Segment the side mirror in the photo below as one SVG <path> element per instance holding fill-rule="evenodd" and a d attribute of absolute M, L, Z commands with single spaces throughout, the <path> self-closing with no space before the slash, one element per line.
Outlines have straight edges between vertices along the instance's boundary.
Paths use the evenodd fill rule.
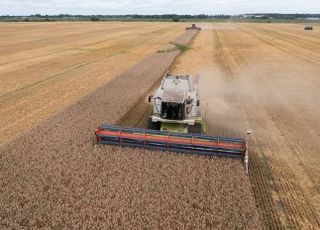
<path fill-rule="evenodd" d="M 149 103 L 152 102 L 153 98 L 153 95 L 151 95 L 148 97 L 148 101 Z"/>
<path fill-rule="evenodd" d="M 200 100 L 197 100 L 197 106 L 200 106 Z"/>

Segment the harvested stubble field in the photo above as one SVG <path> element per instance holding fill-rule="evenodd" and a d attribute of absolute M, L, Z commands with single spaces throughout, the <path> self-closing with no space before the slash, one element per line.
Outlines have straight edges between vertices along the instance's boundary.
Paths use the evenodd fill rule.
<path fill-rule="evenodd" d="M 184 25 L 164 23 L 58 23 L 0 23 L 0 77 L 1 81 L 0 88 L 0 145 L 49 117 L 55 113 L 62 110 L 80 98 L 86 95 L 146 57 L 156 52 L 183 33 Z"/>
<path fill-rule="evenodd" d="M 130 228 L 209 228 L 232 229 L 238 226 L 248 229 L 260 229 L 260 224 L 249 180 L 240 161 L 155 152 L 137 149 L 124 149 L 113 147 L 95 146 L 93 131 L 98 123 L 117 123 L 150 89 L 170 66 L 180 51 L 176 50 L 171 52 L 159 53 L 152 55 L 82 99 L 2 146 L 0 150 L 0 224 L 2 228 L 77 228 L 103 228 L 107 227 Z M 186 45 L 196 33 L 190 30 L 175 41 Z"/>
<path fill-rule="evenodd" d="M 131 226 L 136 227 L 200 227 L 232 228 L 237 224 L 253 230 L 260 227 L 248 179 L 244 174 L 243 167 L 240 162 L 226 159 L 216 159 L 107 147 L 94 148 L 93 129 L 101 122 L 129 124 L 135 126 L 145 126 L 144 120 L 137 120 L 127 114 L 151 112 L 146 104 L 140 103 L 137 109 L 129 110 L 139 99 L 143 98 L 164 70 L 170 65 L 178 51 L 158 54 L 143 62 L 84 99 L 3 147 L 0 152 L 0 220 L 3 227 L 75 227 Z M 210 133 L 225 136 L 241 135 L 248 127 L 253 130 L 250 145 L 251 164 L 250 172 L 254 196 L 258 205 L 264 228 L 269 229 L 318 229 L 320 225 L 319 149 L 320 121 L 319 92 L 320 34 L 318 30 L 307 32 L 299 25 L 281 24 L 277 25 L 251 24 L 207 24 L 196 37 L 191 48 L 178 59 L 172 70 L 178 72 L 200 73 L 202 104 L 209 103 L 206 118 Z M 24 94 L 5 93 L 5 101 L 14 107 L 11 116 L 20 117 L 20 122 L 9 124 L 13 134 L 32 126 L 31 120 L 37 118 L 36 113 L 26 117 L 28 106 L 50 106 L 39 93 L 42 88 L 23 90 Z M 92 73 L 89 68 L 77 87 L 82 86 L 84 91 L 65 104 L 63 98 L 58 102 L 52 103 L 54 111 L 58 111 L 113 77 L 104 71 Z M 53 91 L 66 88 L 66 92 L 78 81 L 74 80 L 71 85 L 57 84 Z M 33 66 L 21 60 L 15 68 L 21 66 L 19 82 L 26 65 Z M 107 71 L 107 62 L 93 64 L 92 69 L 100 68 Z M 1 44 L 5 48 L 5 40 L 13 44 L 8 49 L 13 51 L 15 39 L 5 39 Z M 164 44 L 155 37 L 157 49 L 149 48 L 153 53 Z M 2 33 L 15 31 L 2 25 Z M 78 72 L 72 72 L 67 76 L 76 80 Z M 1 71 L 11 69 L 4 61 Z M 1 117 L 11 117 L 1 109 Z M 2 142 L 7 131 L 3 129 L 1 133 Z M 132 57 L 132 65 L 141 54 Z M 100 84 L 92 83 L 94 78 L 100 79 Z M 172 27 L 174 36 L 181 33 Z M 1 104 L 3 110 L 9 104 Z M 48 46 L 44 41 L 38 45 Z M 51 110 L 43 118 L 50 116 Z M 150 68 L 145 66 L 146 62 L 150 64 Z M 50 98 L 57 101 L 58 96 Z M 167 61 L 163 63 L 163 54 Z M 168 35 L 168 42 L 173 38 Z M 2 81 L 7 84 L 8 78 Z M 19 114 L 20 109 L 26 112 Z"/>
<path fill-rule="evenodd" d="M 320 141 L 320 96 L 319 92 L 320 82 L 320 32 L 317 26 L 313 32 L 304 31 L 302 25 L 286 24 L 271 25 L 267 24 L 207 24 L 191 45 L 192 49 L 182 55 L 173 67 L 173 71 L 182 72 L 200 73 L 200 89 L 203 105 L 208 104 L 207 119 L 209 133 L 217 135 L 232 136 L 243 133 L 247 129 L 251 129 L 253 133 L 250 143 L 250 177 L 257 202 L 265 229 L 320 229 Z"/>

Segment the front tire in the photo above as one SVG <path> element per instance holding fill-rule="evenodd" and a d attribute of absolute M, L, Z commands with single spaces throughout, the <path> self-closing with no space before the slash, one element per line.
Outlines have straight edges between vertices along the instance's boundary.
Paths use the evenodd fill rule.
<path fill-rule="evenodd" d="M 193 125 L 189 125 L 188 128 L 188 133 L 200 134 L 204 133 L 202 131 L 202 125 L 200 123 L 196 123 Z"/>
<path fill-rule="evenodd" d="M 155 130 L 160 130 L 160 122 L 152 122 L 152 120 L 150 117 L 148 124 L 148 129 Z"/>

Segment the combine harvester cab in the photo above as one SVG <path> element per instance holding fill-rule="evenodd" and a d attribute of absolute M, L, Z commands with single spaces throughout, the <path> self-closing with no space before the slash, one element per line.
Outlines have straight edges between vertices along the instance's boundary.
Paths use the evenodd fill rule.
<path fill-rule="evenodd" d="M 160 87 L 154 92 L 154 95 L 149 96 L 148 100 L 153 106 L 153 113 L 149 121 L 149 129 L 154 129 L 163 131 L 185 133 L 196 133 L 200 134 L 205 133 L 205 125 L 201 116 L 200 101 L 198 90 L 198 83 L 199 77 L 194 78 L 189 75 L 175 75 L 168 72 L 163 77 Z"/>
<path fill-rule="evenodd" d="M 163 78 L 160 86 L 156 91 L 154 96 L 149 96 L 149 102 L 153 104 L 153 114 L 150 118 L 149 123 L 149 129 L 134 128 L 109 125 L 103 125 L 99 126 L 95 133 L 98 144 L 116 145 L 126 147 L 137 147 L 158 150 L 212 156 L 235 158 L 244 160 L 248 173 L 248 161 L 247 140 L 239 138 L 229 138 L 209 136 L 204 134 L 204 124 L 201 114 L 197 83 L 199 78 L 193 78 L 188 75 L 174 75 L 167 72 Z"/>

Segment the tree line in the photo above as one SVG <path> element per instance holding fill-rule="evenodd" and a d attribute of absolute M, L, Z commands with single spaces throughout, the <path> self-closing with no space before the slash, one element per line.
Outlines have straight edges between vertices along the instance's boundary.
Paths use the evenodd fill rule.
<path fill-rule="evenodd" d="M 145 15 L 136 14 L 118 15 L 75 15 L 69 14 L 49 15 L 45 15 L 37 14 L 26 16 L 20 16 L 4 15 L 0 16 L 0 21 L 38 21 L 97 21 L 122 20 L 126 21 L 147 20 L 151 21 L 154 20 L 173 21 L 175 22 L 189 20 L 200 20 L 221 19 L 221 20 L 245 18 L 258 19 L 281 19 L 290 20 L 301 19 L 316 18 L 320 18 L 320 14 L 281 14 L 271 13 L 269 14 L 256 14 L 232 15 L 226 15 L 222 14 L 218 15 L 205 15 L 207 14 L 191 15 L 186 14 L 184 15 L 173 14 Z"/>

